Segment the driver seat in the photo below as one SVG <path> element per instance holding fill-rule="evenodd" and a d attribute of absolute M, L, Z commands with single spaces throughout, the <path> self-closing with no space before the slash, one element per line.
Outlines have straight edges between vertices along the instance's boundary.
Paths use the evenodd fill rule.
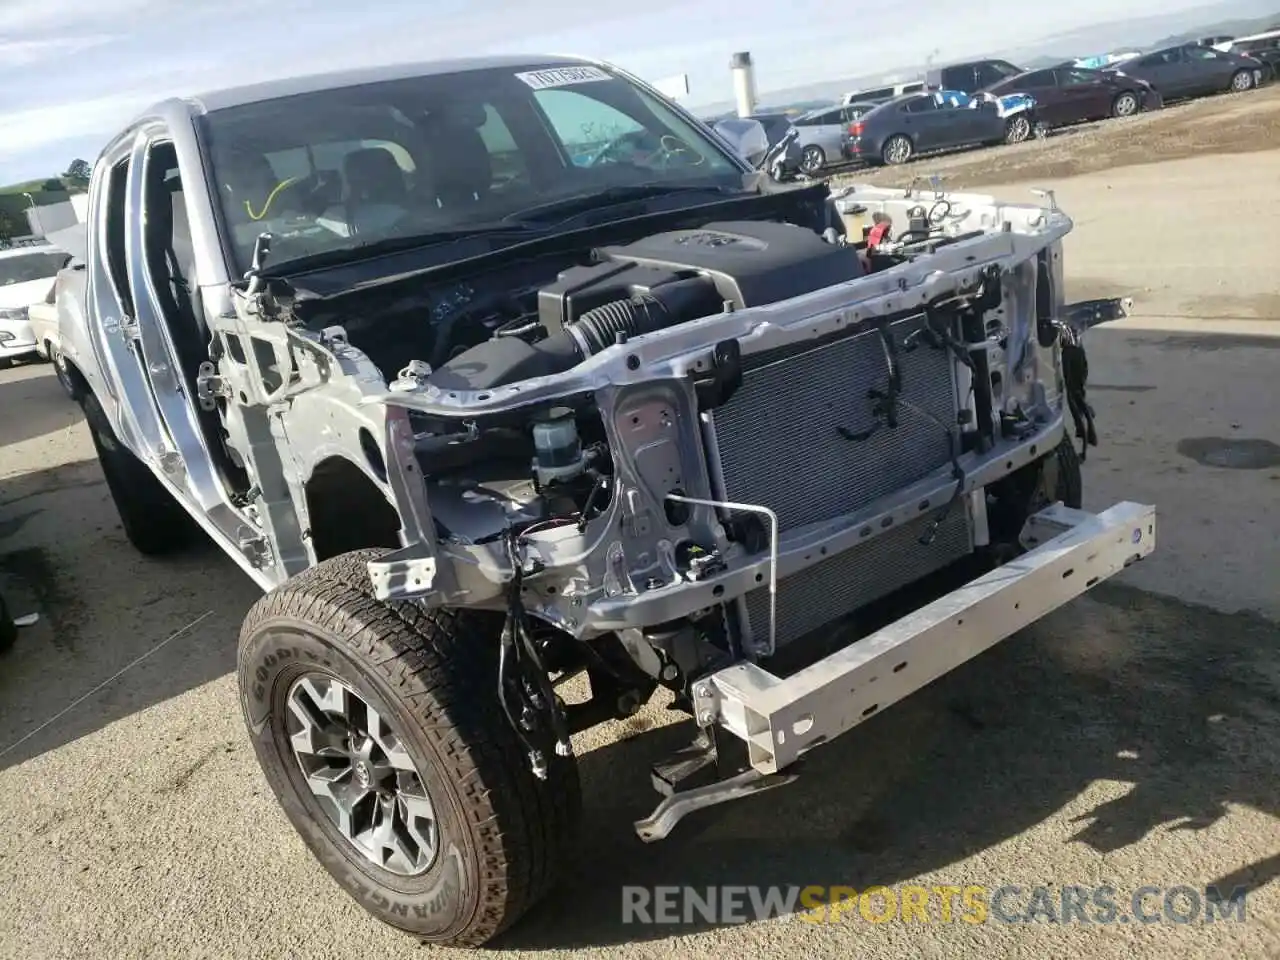
<path fill-rule="evenodd" d="M 493 168 L 490 153 L 477 129 L 461 124 L 437 122 L 429 133 L 431 172 L 431 181 L 437 205 L 446 210 L 475 205 L 487 198 L 493 184 Z"/>
<path fill-rule="evenodd" d="M 405 176 L 393 154 L 380 146 L 352 151 L 343 159 L 343 171 L 347 184 L 347 221 L 354 235 L 386 228 L 404 214 L 408 193 Z"/>

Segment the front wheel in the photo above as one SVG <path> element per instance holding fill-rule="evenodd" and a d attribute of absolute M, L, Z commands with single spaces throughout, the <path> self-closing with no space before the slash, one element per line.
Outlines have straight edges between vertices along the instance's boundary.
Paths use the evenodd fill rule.
<path fill-rule="evenodd" d="M 347 893 L 378 919 L 430 942 L 460 946 L 481 946 L 517 920 L 550 889 L 564 864 L 581 806 L 576 764 L 572 757 L 547 756 L 546 780 L 537 779 L 498 698 L 500 615 L 429 611 L 411 602 L 379 602 L 373 595 L 366 563 L 384 551 L 366 549 L 327 560 L 290 580 L 254 604 L 241 631 L 238 664 L 240 699 L 257 758 L 277 800 L 311 852 Z"/>
<path fill-rule="evenodd" d="M 1015 144 L 1025 142 L 1031 136 L 1032 128 L 1029 118 L 1024 114 L 1020 114 L 1008 119 L 1006 123 L 1004 142 L 1008 144 Z"/>
<path fill-rule="evenodd" d="M 821 170 L 826 164 L 825 153 L 820 146 L 810 144 L 803 149 L 800 167 L 807 174 L 814 174 Z"/>
<path fill-rule="evenodd" d="M 1139 100 L 1133 93 L 1126 91 L 1116 96 L 1112 105 L 1112 116 L 1118 118 L 1122 118 L 1134 115 L 1139 111 Z"/>
<path fill-rule="evenodd" d="M 1255 84 L 1253 72 L 1245 69 L 1237 70 L 1232 77 L 1229 89 L 1233 92 L 1244 92 L 1252 89 Z"/>
<path fill-rule="evenodd" d="M 882 149 L 882 159 L 886 165 L 900 165 L 909 161 L 914 153 L 914 147 L 912 141 L 905 135 L 899 134 L 890 137 L 885 143 Z"/>
<path fill-rule="evenodd" d="M 1019 536 L 1027 519 L 1055 502 L 1061 502 L 1068 508 L 1083 509 L 1083 482 L 1082 465 L 1076 448 L 1070 436 L 1064 436 L 1054 450 L 989 486 L 986 492 L 990 547 L 987 552 L 996 563 L 1003 563 L 1023 552 Z"/>

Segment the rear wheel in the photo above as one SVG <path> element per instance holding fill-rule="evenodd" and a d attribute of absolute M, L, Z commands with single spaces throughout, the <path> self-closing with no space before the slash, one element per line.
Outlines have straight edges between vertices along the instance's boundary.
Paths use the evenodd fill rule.
<path fill-rule="evenodd" d="M 804 147 L 801 162 L 801 168 L 805 173 L 812 174 L 821 170 L 826 164 L 825 153 L 821 147 L 813 144 Z"/>
<path fill-rule="evenodd" d="M 1252 71 L 1243 69 L 1237 71 L 1232 77 L 1230 85 L 1231 92 L 1244 92 L 1253 88 L 1254 84 L 1254 76 Z"/>
<path fill-rule="evenodd" d="M 241 632 L 238 665 L 241 704 L 260 765 L 283 810 L 314 856 L 347 893 L 381 921 L 434 943 L 479 947 L 516 921 L 551 888 L 565 862 L 581 808 L 576 761 L 548 750 L 545 779 L 538 780 L 497 696 L 502 615 L 427 610 L 412 602 L 379 602 L 373 595 L 366 563 L 385 551 L 362 550 L 323 561 L 265 596 L 250 610 Z"/>
<path fill-rule="evenodd" d="M 1005 128 L 1005 143 L 1010 144 L 1022 143 L 1031 137 L 1032 127 L 1029 118 L 1024 114 L 1020 114 L 1008 119 Z"/>
<path fill-rule="evenodd" d="M 908 162 L 914 154 L 914 146 L 910 138 L 905 135 L 899 134 L 890 137 L 885 143 L 882 149 L 882 158 L 884 163 L 890 165 L 899 165 Z"/>
<path fill-rule="evenodd" d="M 76 385 L 67 368 L 66 360 L 61 354 L 57 347 L 50 346 L 51 362 L 60 385 L 72 400 L 78 399 Z"/>
<path fill-rule="evenodd" d="M 1120 118 L 1136 115 L 1140 107 L 1138 99 L 1132 92 L 1125 91 L 1117 95 L 1113 101 L 1112 112 L 1113 117 Z"/>
<path fill-rule="evenodd" d="M 134 547 L 145 555 L 164 554 L 188 545 L 193 541 L 198 528 L 190 516 L 164 487 L 148 466 L 119 441 L 100 403 L 92 392 L 87 392 L 81 403 L 103 474 L 115 505 L 127 538 Z"/>

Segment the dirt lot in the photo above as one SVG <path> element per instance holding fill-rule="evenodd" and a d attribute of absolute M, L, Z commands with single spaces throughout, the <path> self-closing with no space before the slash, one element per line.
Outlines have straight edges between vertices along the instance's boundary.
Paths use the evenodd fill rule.
<path fill-rule="evenodd" d="M 983 186 L 1034 180 L 1052 181 L 1093 172 L 1209 154 L 1243 153 L 1270 149 L 1280 142 L 1280 83 L 1243 94 L 1218 96 L 1174 105 L 1159 111 L 1064 129 L 1043 140 L 921 159 L 898 169 L 878 169 L 870 176 L 862 171 L 837 175 L 833 181 L 874 179 L 878 184 L 906 186 L 916 175 L 945 174 L 949 185 Z"/>
<path fill-rule="evenodd" d="M 492 951 L 502 956 L 978 958 L 1258 957 L 1280 955 L 1280 472 L 1280 342 L 1275 280 L 1280 227 L 1280 150 L 1109 170 L 1051 184 L 1078 224 L 1067 253 L 1071 296 L 1135 295 L 1134 318 L 1090 333 L 1091 388 L 1103 441 L 1086 462 L 1086 507 L 1133 499 L 1159 505 L 1158 551 L 1150 560 L 819 752 L 798 784 L 688 820 L 666 844 L 643 846 L 629 828 L 653 806 L 647 765 L 680 744 L 661 705 L 578 739 L 587 805 L 581 850 L 562 892 Z M 0 957 L 30 960 L 79 957 L 359 958 L 406 956 L 414 944 L 368 919 L 316 866 L 269 796 L 243 733 L 231 674 L 237 625 L 257 591 L 230 562 L 209 548 L 163 562 L 138 558 L 123 539 L 81 420 L 44 366 L 0 373 L 0 585 L 20 609 L 41 613 L 0 668 Z M 636 927 L 620 923 L 622 884 L 850 884 L 1114 886 L 1122 903 L 1142 885 L 1250 886 L 1245 922 L 1130 924 L 869 924 L 855 915 L 838 924 L 770 923 L 741 926 Z M 1016 200 L 1042 169 L 980 166 L 1065 147 L 1052 142 L 970 156 L 960 186 L 1003 183 L 993 191 Z M 1179 116 L 1172 112 L 1069 137 L 1113 137 Z M 1280 99 L 1267 92 L 1228 102 L 1274 110 Z M 1226 100 L 1185 110 L 1229 109 Z"/>

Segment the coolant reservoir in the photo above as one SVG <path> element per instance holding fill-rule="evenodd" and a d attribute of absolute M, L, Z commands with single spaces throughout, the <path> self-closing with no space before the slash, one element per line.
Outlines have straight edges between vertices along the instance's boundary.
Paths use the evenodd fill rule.
<path fill-rule="evenodd" d="M 555 407 L 548 411 L 533 423 L 532 434 L 535 450 L 533 469 L 539 483 L 544 485 L 554 482 L 570 479 L 583 471 L 583 456 L 573 411 L 565 407 Z"/>

